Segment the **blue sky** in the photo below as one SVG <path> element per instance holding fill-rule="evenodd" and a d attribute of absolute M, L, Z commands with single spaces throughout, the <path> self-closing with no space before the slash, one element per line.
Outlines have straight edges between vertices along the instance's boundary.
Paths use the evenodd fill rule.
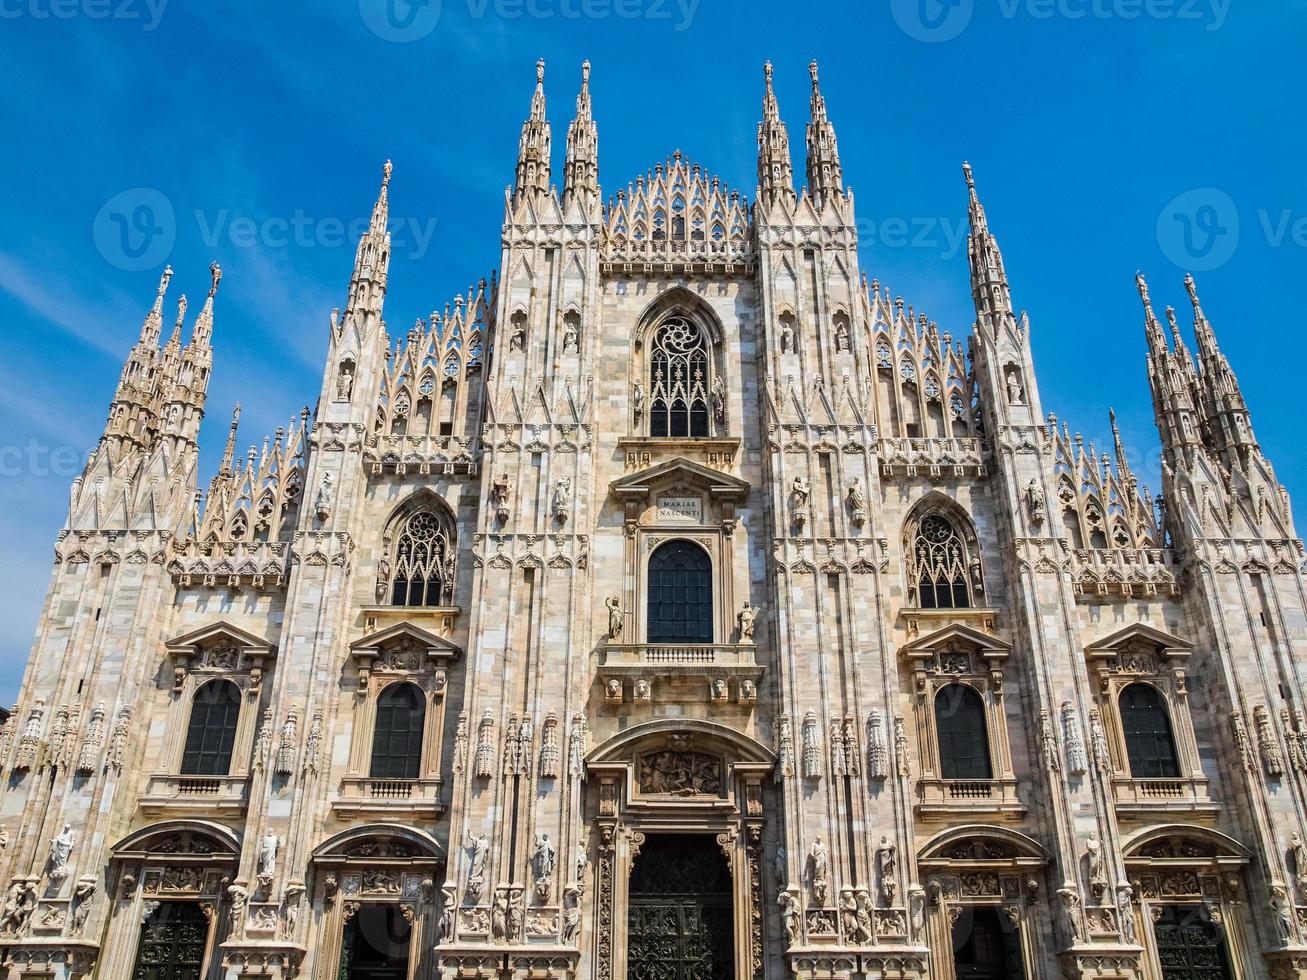
<path fill-rule="evenodd" d="M 503 203 L 538 58 L 545 58 L 557 174 L 583 59 L 591 59 L 602 185 L 609 194 L 678 148 L 752 198 L 763 61 L 770 58 L 801 175 L 809 60 L 816 57 L 860 222 L 862 268 L 959 336 L 972 322 L 965 262 L 962 160 L 972 161 L 1020 305 L 1030 311 L 1044 405 L 1103 446 L 1112 404 L 1146 477 L 1158 484 L 1135 269 L 1149 273 L 1155 301 L 1186 310 L 1182 274 L 1197 271 L 1205 307 L 1247 392 L 1259 438 L 1291 491 L 1307 492 L 1297 414 L 1287 412 L 1288 363 L 1304 333 L 1298 297 L 1307 249 L 1301 56 L 1307 36 L 1307 0 L 881 0 L 845 4 L 648 0 L 333 0 L 310 4 L 138 0 L 0 0 L 3 238 L 0 242 L 0 488 L 0 701 L 13 701 L 48 581 L 51 549 L 77 459 L 96 442 L 123 357 L 134 338 L 165 260 L 176 270 L 171 299 L 187 291 L 196 310 L 213 259 L 223 264 L 202 480 L 215 468 L 232 403 L 243 402 L 242 445 L 259 440 L 317 395 L 329 310 L 342 304 L 354 253 L 347 226 L 368 214 L 383 160 L 393 157 L 392 213 L 398 225 L 386 313 L 393 335 L 447 302 L 495 265 Z M 142 203 L 155 209 L 148 248 L 125 250 L 119 221 L 140 219 Z"/>

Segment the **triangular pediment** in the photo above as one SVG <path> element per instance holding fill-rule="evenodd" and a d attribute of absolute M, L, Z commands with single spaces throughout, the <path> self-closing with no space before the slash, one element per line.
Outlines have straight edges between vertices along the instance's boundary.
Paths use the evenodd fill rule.
<path fill-rule="evenodd" d="M 458 657 L 462 655 L 462 648 L 452 642 L 408 621 L 402 621 L 366 635 L 350 643 L 350 651 L 376 650 L 398 642 L 407 641 L 426 648 L 430 655 L 436 657 Z"/>
<path fill-rule="evenodd" d="M 904 656 L 928 655 L 940 650 L 961 647 L 974 648 L 988 657 L 998 656 L 1005 657 L 1012 651 L 1012 645 L 992 635 L 988 634 L 962 623 L 952 623 L 908 643 L 899 649 Z"/>
<path fill-rule="evenodd" d="M 222 642 L 233 644 L 250 653 L 270 654 L 275 648 L 275 644 L 265 639 L 254 635 L 223 621 L 219 621 L 166 642 L 164 648 L 175 653 L 190 653 L 200 648 Z"/>
<path fill-rule="evenodd" d="M 1143 643 L 1165 651 L 1169 654 L 1189 654 L 1193 646 L 1188 642 L 1174 635 L 1144 623 L 1133 624 L 1089 645 L 1086 649 L 1089 654 L 1103 655 L 1117 652 L 1120 648 L 1137 643 Z"/>
<path fill-rule="evenodd" d="M 623 477 L 610 484 L 610 492 L 618 498 L 644 500 L 657 490 L 673 484 L 686 485 L 705 491 L 714 499 L 744 499 L 752 487 L 747 481 L 691 461 L 683 457 L 679 457 Z"/>

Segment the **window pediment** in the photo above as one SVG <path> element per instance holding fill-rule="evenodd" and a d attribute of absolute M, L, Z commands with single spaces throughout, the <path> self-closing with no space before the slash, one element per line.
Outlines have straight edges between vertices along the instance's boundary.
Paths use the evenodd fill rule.
<path fill-rule="evenodd" d="M 228 676 L 238 681 L 238 686 L 252 694 L 258 694 L 264 673 L 276 652 L 275 644 L 224 622 L 218 622 L 166 642 L 165 647 L 174 667 L 174 690 L 180 692 L 186 684 L 188 676 L 196 674 L 196 681 L 201 683 L 206 676 Z"/>
<path fill-rule="evenodd" d="M 372 672 L 389 672 L 406 675 L 442 670 L 444 664 L 461 656 L 462 649 L 450 641 L 408 622 L 401 622 L 367 635 L 350 644 L 350 654 L 360 672 L 361 687 L 366 688 L 366 678 Z"/>
<path fill-rule="evenodd" d="M 964 624 L 952 624 L 918 638 L 900 648 L 900 653 L 909 660 L 920 662 L 934 661 L 942 671 L 954 673 L 977 673 L 977 669 L 959 670 L 958 666 L 963 659 L 980 659 L 1001 666 L 1011 653 L 1012 645 L 992 635 L 984 633 Z"/>
<path fill-rule="evenodd" d="M 641 524 L 711 525 L 721 523 L 728 531 L 734 528 L 736 504 L 746 499 L 751 487 L 748 482 L 683 458 L 679 458 L 629 475 L 610 483 L 610 493 L 623 503 L 625 522 L 629 529 Z"/>
<path fill-rule="evenodd" d="M 1131 625 L 1087 646 L 1085 651 L 1091 659 L 1120 658 L 1127 650 L 1146 650 L 1164 659 L 1173 658 L 1187 658 L 1192 652 L 1192 646 L 1181 638 L 1146 624 L 1141 623 Z"/>

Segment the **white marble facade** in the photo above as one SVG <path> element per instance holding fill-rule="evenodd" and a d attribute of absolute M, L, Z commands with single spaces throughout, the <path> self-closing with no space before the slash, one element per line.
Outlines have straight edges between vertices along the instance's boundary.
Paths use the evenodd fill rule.
<path fill-rule="evenodd" d="M 196 445 L 209 377 L 218 268 L 188 341 L 162 339 L 167 270 L 114 396 L 103 439 L 73 491 L 21 696 L 0 737 L 4 966 L 10 978 L 133 977 L 154 922 L 181 922 L 203 977 L 335 978 L 356 916 L 406 923 L 409 976 L 630 979 L 632 867 L 662 834 L 708 835 L 728 881 L 734 977 L 1010 977 L 1176 978 L 1173 921 L 1183 915 L 1220 953 L 1203 977 L 1307 977 L 1307 770 L 1303 553 L 1285 493 L 1256 445 L 1247 408 L 1190 280 L 1196 350 L 1156 317 L 1142 276 L 1149 375 L 1165 459 L 1160 498 L 1138 483 L 1119 441 L 1104 455 L 1046 412 L 1029 344 L 1038 331 L 1014 307 L 1001 257 L 967 167 L 976 323 L 952 336 L 860 270 L 853 210 L 814 64 L 804 187 L 798 190 L 768 65 L 753 201 L 679 154 L 603 199 L 586 68 L 556 192 L 541 67 L 522 138 L 497 272 L 397 339 L 385 327 L 390 165 L 331 337 L 318 403 L 242 460 L 233 419 L 223 465 L 200 500 Z M 697 568 L 678 635 L 649 600 L 672 553 Z M 977 973 L 964 942 L 971 921 L 1002 924 L 1006 972 Z M 377 763 L 376 734 L 400 716 L 416 720 L 394 767 Z M 191 731 L 198 704 L 208 710 L 218 772 Z"/>

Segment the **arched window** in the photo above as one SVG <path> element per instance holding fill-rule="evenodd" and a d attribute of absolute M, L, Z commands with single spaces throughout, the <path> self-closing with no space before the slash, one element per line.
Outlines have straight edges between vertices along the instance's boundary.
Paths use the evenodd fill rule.
<path fill-rule="evenodd" d="M 418 779 L 420 770 L 425 713 L 425 704 L 422 693 L 415 685 L 407 683 L 395 683 L 386 688 L 378 698 L 370 770 L 370 777 L 376 779 Z"/>
<path fill-rule="evenodd" d="M 436 606 L 452 595 L 454 572 L 454 553 L 451 529 L 434 511 L 424 509 L 413 513 L 404 520 L 399 532 L 395 549 L 390 587 L 391 603 L 398 606 Z"/>
<path fill-rule="evenodd" d="M 225 680 L 216 680 L 205 684 L 197 689 L 193 699 L 181 767 L 181 775 L 212 776 L 226 776 L 230 771 L 231 763 L 240 708 L 240 693 L 236 684 Z"/>
<path fill-rule="evenodd" d="M 661 545 L 651 555 L 648 568 L 648 614 L 647 643 L 713 643 L 713 604 L 711 559 L 702 548 L 690 542 L 675 540 Z"/>
<path fill-rule="evenodd" d="M 1179 766 L 1168 712 L 1159 692 L 1151 685 L 1135 683 L 1122 690 L 1119 699 L 1121 722 L 1129 760 L 1131 776 L 1138 779 L 1159 778 L 1174 778 L 1179 776 Z"/>
<path fill-rule="evenodd" d="M 709 437 L 709 394 L 711 382 L 707 342 L 702 330 L 695 324 L 682 317 L 672 317 L 661 324 L 654 333 L 650 359 L 650 432 L 651 437 Z"/>
<path fill-rule="evenodd" d="M 929 514 L 921 519 L 911 545 L 911 579 L 917 588 L 919 607 L 928 609 L 939 608 L 968 608 L 971 602 L 968 576 L 973 573 L 969 567 L 967 550 L 964 540 L 950 520 L 938 514 Z"/>
<path fill-rule="evenodd" d="M 935 698 L 935 717 L 941 776 L 945 779 L 972 780 L 988 780 L 992 778 L 992 772 L 984 707 L 978 694 L 970 686 L 953 684 L 940 689 Z"/>

